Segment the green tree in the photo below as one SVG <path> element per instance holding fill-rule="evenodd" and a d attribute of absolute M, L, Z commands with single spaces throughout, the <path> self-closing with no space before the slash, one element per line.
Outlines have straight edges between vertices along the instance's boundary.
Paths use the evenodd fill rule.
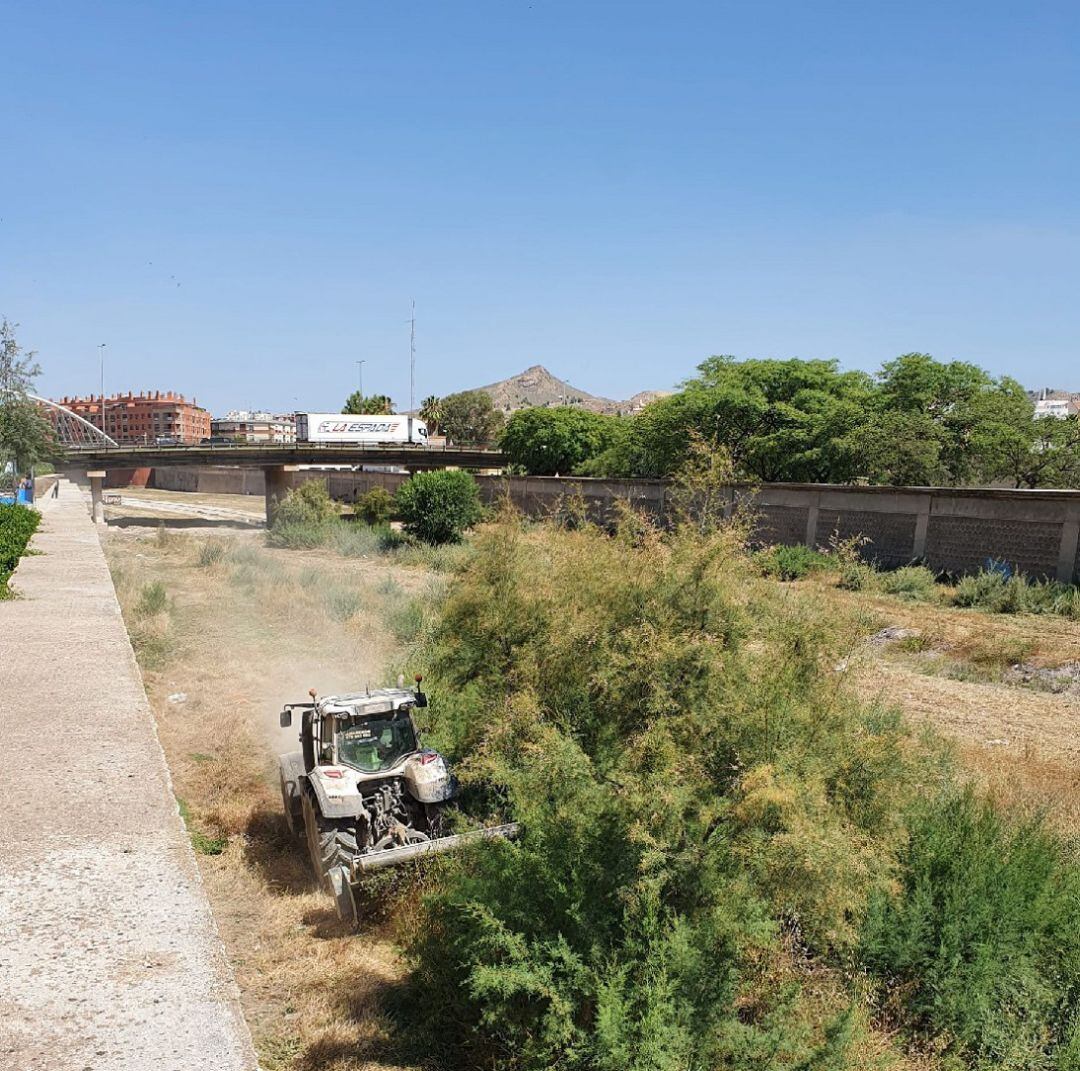
<path fill-rule="evenodd" d="M 504 421 L 502 412 L 494 407 L 491 397 L 486 391 L 470 390 L 449 395 L 442 399 L 441 406 L 442 416 L 441 427 L 448 440 L 455 443 L 485 443 L 496 439 Z"/>
<path fill-rule="evenodd" d="M 623 422 L 620 418 L 596 413 L 574 407 L 541 408 L 535 407 L 516 411 L 510 418 L 500 436 L 500 446 L 512 464 L 521 466 L 528 474 L 539 475 L 567 474 L 578 471 L 582 465 L 612 447 L 617 439 Z"/>
<path fill-rule="evenodd" d="M 1016 438 L 1012 443 L 1014 451 L 1007 459 L 1009 477 L 1016 487 L 1039 488 L 1080 488 L 1080 417 L 1072 416 L 1063 419 L 1052 416 L 1043 416 L 1032 421 L 1032 436 L 1028 439 Z"/>
<path fill-rule="evenodd" d="M 368 396 L 364 396 L 358 391 L 354 391 L 348 397 L 342 410 L 343 414 L 369 415 L 392 414 L 394 410 L 394 404 L 388 396 L 380 394 Z"/>
<path fill-rule="evenodd" d="M 878 466 L 865 473 L 876 482 L 888 482 L 891 471 L 904 468 L 904 456 L 915 450 L 926 457 L 933 442 L 941 466 L 933 482 L 951 485 L 1015 481 L 1037 438 L 1033 404 L 1020 384 L 1008 377 L 995 378 L 978 366 L 964 362 L 939 362 L 926 353 L 908 353 L 884 365 L 878 377 L 878 390 L 867 416 L 865 435 L 880 447 L 871 460 Z M 898 434 L 889 445 L 888 432 L 906 428 L 925 439 L 923 445 L 907 442 Z"/>
<path fill-rule="evenodd" d="M 43 416 L 39 406 L 27 398 L 27 393 L 32 392 L 36 376 L 40 374 L 40 367 L 35 359 L 35 353 L 22 350 L 15 336 L 15 326 L 4 317 L 0 322 L 0 470 L 11 464 L 16 474 L 30 471 L 36 462 L 54 457 L 57 451 L 51 426 Z"/>
<path fill-rule="evenodd" d="M 428 543 L 437 544 L 459 542 L 465 530 L 478 523 L 483 514 L 478 485 L 469 473 L 457 469 L 416 473 L 398 489 L 396 497 L 397 509 L 407 531 Z"/>
<path fill-rule="evenodd" d="M 432 395 L 424 399 L 418 412 L 419 417 L 426 423 L 430 434 L 438 434 L 442 426 L 443 415 L 442 400 L 436 396 Z"/>
<path fill-rule="evenodd" d="M 634 419 L 626 436 L 600 462 L 613 475 L 669 476 L 686 462 L 694 434 L 710 445 L 722 448 L 732 461 L 737 477 L 766 481 L 845 482 L 857 474 L 858 462 L 850 437 L 862 420 L 874 387 L 870 378 L 862 372 L 839 372 L 836 361 L 768 360 L 737 361 L 731 356 L 711 357 L 699 366 L 699 375 L 687 381 L 679 393 L 650 404 Z"/>
<path fill-rule="evenodd" d="M 882 408 L 909 411 L 922 411 L 936 419 L 943 419 L 959 404 L 967 401 L 980 391 L 991 387 L 994 381 L 990 375 L 978 366 L 964 362 L 940 362 L 927 353 L 911 352 L 885 363 L 877 376 Z"/>
<path fill-rule="evenodd" d="M 863 472 L 873 483 L 906 486 L 935 486 L 946 482 L 949 474 L 942 457 L 945 435 L 939 424 L 926 411 L 878 411 L 852 434 L 851 444 Z"/>

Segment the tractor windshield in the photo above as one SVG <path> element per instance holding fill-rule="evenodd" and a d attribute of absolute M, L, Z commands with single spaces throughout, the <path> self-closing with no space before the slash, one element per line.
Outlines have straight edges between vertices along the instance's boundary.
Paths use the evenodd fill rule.
<path fill-rule="evenodd" d="M 337 734 L 338 755 L 339 761 L 365 773 L 370 773 L 391 768 L 403 757 L 417 750 L 417 742 L 410 718 L 406 715 L 388 715 L 383 718 L 369 718 L 346 727 Z"/>

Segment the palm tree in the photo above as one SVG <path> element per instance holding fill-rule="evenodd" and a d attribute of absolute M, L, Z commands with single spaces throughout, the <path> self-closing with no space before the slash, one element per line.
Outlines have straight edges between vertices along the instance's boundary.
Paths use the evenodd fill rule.
<path fill-rule="evenodd" d="M 419 409 L 418 414 L 421 419 L 425 421 L 428 426 L 429 434 L 437 434 L 442 420 L 443 414 L 441 399 L 433 395 L 424 399 Z"/>

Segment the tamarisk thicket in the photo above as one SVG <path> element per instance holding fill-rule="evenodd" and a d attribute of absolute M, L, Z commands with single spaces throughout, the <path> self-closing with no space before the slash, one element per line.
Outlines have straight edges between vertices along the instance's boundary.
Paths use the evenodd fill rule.
<path fill-rule="evenodd" d="M 1075 1068 L 1077 921 L 1075 901 L 1046 920 L 1013 913 L 1008 947 L 996 956 L 996 911 L 1015 909 L 1031 854 L 1040 855 L 1039 889 L 1069 888 L 1076 861 L 1060 845 L 1017 858 L 999 879 L 1010 886 L 975 915 L 981 926 L 954 927 L 956 866 L 943 879 L 949 884 L 935 900 L 934 870 L 914 822 L 930 829 L 960 791 L 944 748 L 916 737 L 894 712 L 860 701 L 848 685 L 846 663 L 862 627 L 786 593 L 744 551 L 744 529 L 686 522 L 671 532 L 658 532 L 627 510 L 613 534 L 580 521 L 572 527 L 530 525 L 509 511 L 473 534 L 473 551 L 453 578 L 438 620 L 413 656 L 431 686 L 431 738 L 456 761 L 468 798 L 468 811 L 522 823 L 518 841 L 487 843 L 438 865 L 408 927 L 415 1006 L 442 1064 L 506 1069 L 587 1068 L 589 1071 L 689 1071 L 689 1069 L 855 1069 L 901 1062 L 906 1046 L 921 1046 L 931 1062 L 919 1066 L 998 1066 L 981 1062 L 996 1043 L 988 1034 L 998 1004 L 1008 1005 L 1015 950 L 1030 931 L 1037 946 L 1023 960 L 1028 993 L 1031 974 L 1052 963 L 1010 1067 Z M 983 986 L 978 1009 L 935 1001 L 935 978 L 960 988 L 957 971 L 935 961 L 936 945 L 911 931 L 921 914 L 927 933 L 949 932 L 948 956 L 963 956 L 982 941 L 981 966 L 1000 984 Z M 1006 819 L 957 857 L 963 866 L 1011 842 Z M 886 941 L 881 920 L 896 918 L 897 941 Z"/>

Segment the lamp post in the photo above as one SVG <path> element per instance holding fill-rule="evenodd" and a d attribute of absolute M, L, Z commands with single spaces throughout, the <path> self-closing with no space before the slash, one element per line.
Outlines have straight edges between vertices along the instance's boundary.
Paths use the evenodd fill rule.
<path fill-rule="evenodd" d="M 357 360 L 356 362 L 358 369 L 358 384 L 360 397 L 363 398 L 363 366 L 366 360 Z"/>
<path fill-rule="evenodd" d="M 98 344 L 100 368 L 100 392 L 99 390 L 100 404 L 101 430 L 104 434 L 108 434 L 106 427 L 105 412 L 104 387 L 104 364 L 106 344 Z"/>

